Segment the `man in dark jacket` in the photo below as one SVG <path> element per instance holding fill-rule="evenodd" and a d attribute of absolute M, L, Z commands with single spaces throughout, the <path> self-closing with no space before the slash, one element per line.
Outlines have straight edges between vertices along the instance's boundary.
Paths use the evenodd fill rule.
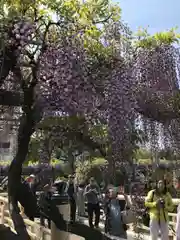
<path fill-rule="evenodd" d="M 100 216 L 100 207 L 99 203 L 100 189 L 97 184 L 94 178 L 91 178 L 90 180 L 90 184 L 86 186 L 84 193 L 84 195 L 86 198 L 88 203 L 87 208 L 88 206 L 88 212 L 89 226 L 92 227 L 94 226 L 93 223 L 93 213 L 95 213 L 95 223 L 95 227 L 98 228 Z"/>
<path fill-rule="evenodd" d="M 31 174 L 27 180 L 29 184 L 29 187 L 31 191 L 34 195 L 35 196 L 36 196 L 37 186 L 38 186 L 38 182 L 35 175 Z"/>
<path fill-rule="evenodd" d="M 69 197 L 70 209 L 70 219 L 71 223 L 74 223 L 76 219 L 76 202 L 77 188 L 75 184 L 74 183 L 74 177 L 71 175 L 70 174 L 67 184 L 66 191 Z"/>

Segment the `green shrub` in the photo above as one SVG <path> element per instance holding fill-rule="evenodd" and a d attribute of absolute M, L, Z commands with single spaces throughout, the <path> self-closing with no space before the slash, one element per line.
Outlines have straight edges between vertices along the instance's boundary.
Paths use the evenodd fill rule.
<path fill-rule="evenodd" d="M 138 164 L 147 165 L 152 163 L 152 160 L 150 159 L 138 159 Z"/>
<path fill-rule="evenodd" d="M 99 185 L 103 180 L 103 174 L 101 170 L 101 166 L 102 167 L 107 164 L 107 161 L 105 159 L 101 158 L 95 158 L 90 161 L 86 160 L 88 161 L 80 162 L 79 160 L 76 164 L 76 175 L 79 182 L 81 182 L 82 181 L 87 183 L 88 182 L 90 177 L 94 177 Z"/>
<path fill-rule="evenodd" d="M 3 160 L 0 161 L 0 166 L 9 166 L 11 162 L 10 160 L 5 161 Z"/>
<path fill-rule="evenodd" d="M 91 161 L 77 162 L 76 167 L 76 175 L 79 182 L 84 181 L 87 183 L 90 177 L 94 177 L 99 185 L 100 184 L 103 182 L 109 183 L 110 182 L 111 182 L 110 176 L 108 179 L 104 174 L 103 170 L 102 169 L 103 166 L 107 165 L 107 161 L 105 159 L 101 158 L 96 158 Z M 116 172 L 115 176 L 115 180 L 114 184 L 118 186 L 118 185 L 123 184 L 125 177 L 125 175 L 119 168 Z"/>

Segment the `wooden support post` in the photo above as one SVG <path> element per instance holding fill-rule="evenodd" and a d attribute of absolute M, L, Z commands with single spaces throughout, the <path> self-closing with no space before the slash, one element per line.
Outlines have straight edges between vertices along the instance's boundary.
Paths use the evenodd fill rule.
<path fill-rule="evenodd" d="M 2 201 L 0 204 L 1 220 L 1 224 L 4 224 L 4 220 L 5 210 L 5 205 Z"/>
<path fill-rule="evenodd" d="M 52 221 L 51 223 L 51 240 L 55 240 L 64 239 L 69 240 L 69 237 L 70 233 L 68 233 L 68 225 L 67 228 L 67 232 L 58 230 L 55 225 Z M 59 212 L 64 215 L 63 216 L 66 221 L 69 221 L 70 219 L 70 208 L 69 204 L 66 205 L 58 206 Z"/>
<path fill-rule="evenodd" d="M 174 230 L 176 225 L 177 219 L 177 217 L 174 217 L 173 215 L 172 220 L 173 224 L 174 222 L 173 226 L 174 224 Z M 172 236 L 173 237 L 168 239 L 172 240 L 176 240 L 176 236 Z"/>
<path fill-rule="evenodd" d="M 38 230 L 39 234 L 38 232 L 39 239 L 44 240 L 44 235 L 43 228 L 40 224 L 40 228 L 38 229 L 39 231 Z"/>

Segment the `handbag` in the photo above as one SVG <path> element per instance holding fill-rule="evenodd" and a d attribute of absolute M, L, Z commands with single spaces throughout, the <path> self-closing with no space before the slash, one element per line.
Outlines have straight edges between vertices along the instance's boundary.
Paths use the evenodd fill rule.
<path fill-rule="evenodd" d="M 136 221 L 136 217 L 135 212 L 130 209 L 129 210 L 125 210 L 121 212 L 122 216 L 122 220 L 124 224 L 128 224 L 133 223 Z"/>
<path fill-rule="evenodd" d="M 150 219 L 149 213 L 147 208 L 146 208 L 142 216 L 142 223 L 147 227 L 149 227 Z"/>

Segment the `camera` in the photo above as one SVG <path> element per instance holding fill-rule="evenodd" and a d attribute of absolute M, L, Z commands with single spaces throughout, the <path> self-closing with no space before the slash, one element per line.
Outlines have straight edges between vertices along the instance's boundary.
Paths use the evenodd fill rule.
<path fill-rule="evenodd" d="M 160 201 L 159 201 L 161 206 L 163 207 L 165 203 L 164 200 L 165 199 L 160 199 Z"/>

